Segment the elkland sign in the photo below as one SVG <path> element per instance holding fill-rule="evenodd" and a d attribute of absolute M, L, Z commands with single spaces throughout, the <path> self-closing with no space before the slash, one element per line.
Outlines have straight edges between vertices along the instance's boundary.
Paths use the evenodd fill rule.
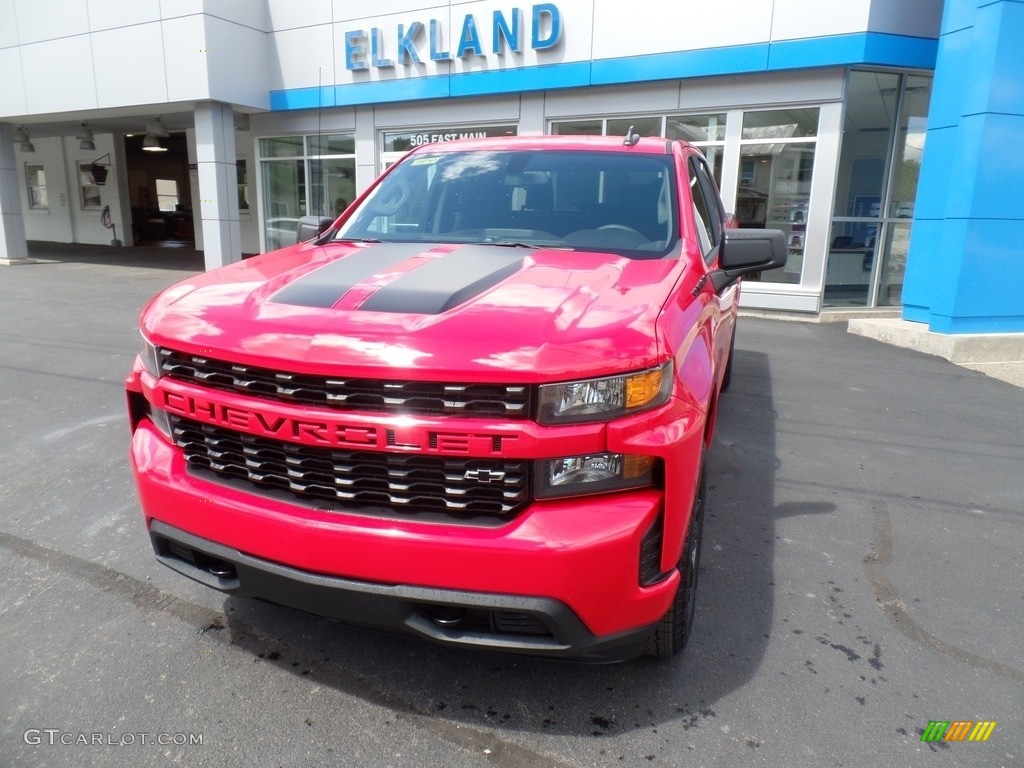
<path fill-rule="evenodd" d="M 372 68 L 383 69 L 421 64 L 426 60 L 439 62 L 491 55 L 502 56 L 507 52 L 522 53 L 525 45 L 536 51 L 554 48 L 562 38 L 562 23 L 560 10 L 554 3 L 539 3 L 530 8 L 528 29 L 523 9 L 516 7 L 508 11 L 495 10 L 489 18 L 479 18 L 470 12 L 463 17 L 457 40 L 452 36 L 447 44 L 443 20 L 432 18 L 425 24 L 419 20 L 390 29 L 374 28 L 349 30 L 344 33 L 345 65 L 348 70 L 357 71 Z"/>

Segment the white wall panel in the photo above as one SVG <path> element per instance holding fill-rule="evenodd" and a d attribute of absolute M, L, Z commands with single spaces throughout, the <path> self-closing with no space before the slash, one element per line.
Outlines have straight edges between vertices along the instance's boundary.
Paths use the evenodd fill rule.
<path fill-rule="evenodd" d="M 545 105 L 546 118 L 553 119 L 580 116 L 626 114 L 672 111 L 678 109 L 678 82 L 640 83 L 635 85 L 553 91 L 546 94 Z"/>
<path fill-rule="evenodd" d="M 318 25 L 329 25 L 332 21 L 332 0 L 314 0 L 310 2 L 297 3 L 293 0 L 266 0 L 267 14 L 267 29 L 271 31 L 278 31 L 304 27 L 312 27 Z M 358 3 L 349 3 L 350 6 L 358 8 Z"/>
<path fill-rule="evenodd" d="M 204 0 L 204 12 L 209 15 L 220 19 L 256 29 L 264 32 L 269 31 L 269 24 L 266 0 Z M 309 5 L 308 0 L 294 4 L 300 6 Z"/>
<path fill-rule="evenodd" d="M 9 115 L 19 116 L 27 113 L 27 106 L 20 52 L 18 48 L 11 48 L 7 49 L 0 49 L 0 70 L 3 74 L 0 78 L 0 116 Z"/>
<path fill-rule="evenodd" d="M 11 46 L 17 45 L 19 41 L 15 13 L 15 4 L 14 0 L 0 0 L 0 20 L 4 20 L 0 25 L 0 49 Z"/>
<path fill-rule="evenodd" d="M 519 94 L 460 100 L 422 102 L 412 105 L 395 104 L 374 106 L 375 124 L 377 128 L 392 127 L 407 128 L 411 127 L 468 124 L 518 122 L 520 113 Z"/>
<path fill-rule="evenodd" d="M 160 0 L 88 0 L 88 10 L 89 26 L 92 31 L 98 31 L 157 21 L 160 19 Z"/>
<path fill-rule="evenodd" d="M 336 81 L 336 66 L 344 70 L 343 54 L 335 55 L 333 30 L 329 24 L 309 28 L 277 32 L 268 36 L 268 48 L 269 90 L 280 90 L 297 87 L 312 87 L 318 84 L 318 68 L 322 68 L 322 81 L 324 85 L 333 85 Z"/>
<path fill-rule="evenodd" d="M 208 67 L 208 56 L 205 24 L 203 16 L 186 16 L 181 18 L 166 19 L 162 23 L 164 46 L 164 57 L 167 81 L 167 99 L 172 102 L 209 98 Z M 231 55 L 231 51 L 221 51 L 216 55 L 226 57 Z"/>
<path fill-rule="evenodd" d="M 447 15 L 448 9 L 448 3 L 433 3 L 414 0 L 375 0 L 371 3 L 363 3 L 356 0 L 333 0 L 333 19 L 336 23 L 365 18 L 367 10 L 372 10 L 377 17 L 401 13 L 410 13 L 426 19 Z"/>
<path fill-rule="evenodd" d="M 168 19 L 191 15 L 200 14 L 204 12 L 204 0 L 160 0 L 161 14 L 161 18 Z"/>
<path fill-rule="evenodd" d="M 83 209 L 82 205 L 79 172 L 79 164 L 88 163 L 105 154 L 113 154 L 113 136 L 109 134 L 97 134 L 94 138 L 97 150 L 89 151 L 80 151 L 78 140 L 67 136 L 63 140 L 63 153 L 67 164 L 66 169 L 69 191 L 69 205 L 70 221 L 74 242 L 105 245 L 109 245 L 113 237 L 112 230 L 106 228 L 100 223 L 101 209 Z M 119 238 L 124 242 L 125 228 L 121 215 L 120 192 L 117 173 L 112 172 L 107 175 L 106 183 L 100 187 L 101 205 L 110 207 L 112 221 L 117 229 Z"/>
<path fill-rule="evenodd" d="M 259 219 L 257 211 L 257 197 L 256 192 L 259 185 L 259 169 L 256 163 L 254 153 L 253 140 L 251 132 L 238 130 L 235 135 L 236 159 L 245 161 L 248 175 L 249 193 L 249 210 L 239 209 L 241 247 L 242 253 L 256 253 L 260 252 L 259 237 Z"/>
<path fill-rule="evenodd" d="M 159 22 L 92 33 L 92 46 L 98 101 L 103 107 L 122 106 L 168 101 L 167 80 L 164 62 L 162 34 Z"/>
<path fill-rule="evenodd" d="M 870 11 L 869 24 L 871 31 L 922 37 L 938 37 L 941 28 L 943 3 L 936 0 L 900 0 L 900 2 L 881 2 L 875 0 Z"/>
<path fill-rule="evenodd" d="M 70 194 L 61 138 L 37 138 L 32 140 L 36 151 L 32 153 L 22 153 L 16 144 L 16 160 L 18 167 L 22 208 L 27 239 L 57 242 L 73 242 L 70 205 L 79 203 Z M 49 208 L 45 210 L 31 210 L 28 205 L 28 194 L 24 175 L 26 164 L 43 164 L 46 177 Z"/>
<path fill-rule="evenodd" d="M 699 109 L 703 110 L 750 106 L 804 104 L 827 101 L 839 101 L 842 97 L 846 74 L 840 69 L 774 73 L 770 75 L 750 75 L 684 80 L 681 85 L 679 108 L 685 110 Z"/>
<path fill-rule="evenodd" d="M 250 119 L 251 132 L 256 136 L 313 134 L 320 130 L 324 133 L 334 133 L 351 132 L 356 129 L 356 108 L 335 109 L 325 110 L 318 116 L 316 108 L 308 110 L 281 112 L 270 112 L 251 114 Z"/>
<path fill-rule="evenodd" d="M 28 113 L 43 113 L 97 108 L 96 87 L 92 64 L 91 41 L 89 34 L 21 46 L 27 109 Z"/>
<path fill-rule="evenodd" d="M 778 0 L 774 3 L 773 24 L 773 39 L 784 40 L 867 31 L 871 0 L 843 0 L 843 2 L 828 2 L 827 13 L 824 9 L 822 0 Z M 888 0 L 875 0 L 875 4 L 897 5 L 903 2 L 893 3 Z"/>
<path fill-rule="evenodd" d="M 623 2 L 619 0 L 594 0 L 593 39 L 594 57 L 599 59 L 767 42 L 770 36 L 772 3 L 765 0 L 719 0 L 698 10 L 689 4 L 644 3 L 642 8 L 637 2 Z M 566 19 L 566 24 L 576 28 L 574 16 Z"/>
<path fill-rule="evenodd" d="M 210 99 L 260 108 L 269 107 L 267 35 L 261 31 L 207 15 L 205 21 Z"/>
<path fill-rule="evenodd" d="M 17 24 L 19 41 L 23 45 L 36 42 L 87 33 L 89 30 L 87 4 L 82 0 L 14 0 L 14 8 Z"/>

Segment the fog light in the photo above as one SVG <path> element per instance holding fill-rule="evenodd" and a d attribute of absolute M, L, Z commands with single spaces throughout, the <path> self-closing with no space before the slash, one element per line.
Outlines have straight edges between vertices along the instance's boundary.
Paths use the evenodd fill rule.
<path fill-rule="evenodd" d="M 549 498 L 600 493 L 652 485 L 655 459 L 649 456 L 602 453 L 538 461 L 536 465 L 535 487 L 537 498 Z"/>

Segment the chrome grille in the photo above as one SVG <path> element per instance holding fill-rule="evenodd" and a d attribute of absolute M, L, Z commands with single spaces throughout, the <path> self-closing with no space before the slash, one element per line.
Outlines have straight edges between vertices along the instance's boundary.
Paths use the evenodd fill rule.
<path fill-rule="evenodd" d="M 526 419 L 530 414 L 530 386 L 475 383 L 470 384 L 422 381 L 392 381 L 289 373 L 253 366 L 234 363 L 162 348 L 159 351 L 162 374 L 176 380 L 190 382 L 209 387 L 276 400 L 332 407 L 348 410 L 434 415 L 459 415 Z"/>
<path fill-rule="evenodd" d="M 409 516 L 438 513 L 450 518 L 465 519 L 481 516 L 508 518 L 530 501 L 529 461 L 499 460 L 383 452 L 353 451 L 313 447 L 256 436 L 173 416 L 171 418 L 173 437 L 191 467 L 208 470 L 221 477 L 241 479 L 258 492 L 286 491 L 309 504 L 319 499 L 334 502 L 347 511 L 391 512 Z"/>

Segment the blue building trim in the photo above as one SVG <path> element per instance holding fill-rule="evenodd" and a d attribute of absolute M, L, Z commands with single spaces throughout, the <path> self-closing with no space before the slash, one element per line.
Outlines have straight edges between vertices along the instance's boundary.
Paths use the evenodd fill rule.
<path fill-rule="evenodd" d="M 1024 172 L 1024 155 L 1015 150 L 1024 132 L 1024 87 L 1020 84 L 1024 58 L 1019 42 L 1024 32 L 1024 3 L 1014 0 L 994 0 L 981 5 L 976 0 L 946 0 L 925 146 L 903 292 L 903 318 L 927 324 L 933 332 L 950 333 L 1024 332 L 1024 259 L 1020 245 L 1024 240 L 1024 215 L 1014 193 Z"/>
<path fill-rule="evenodd" d="M 307 88 L 271 91 L 270 104 L 273 111 L 422 100 L 427 99 L 533 91 L 722 75 L 728 75 L 840 66 L 866 65 L 921 69 L 934 69 L 939 42 L 935 39 L 866 32 L 854 34 L 587 61 L 404 78 L 394 78 L 321 88 Z"/>
<path fill-rule="evenodd" d="M 774 42 L 770 45 L 768 71 L 774 71 L 832 66 L 847 66 L 857 64 L 917 69 L 934 69 L 939 41 L 933 39 L 869 32 L 798 40 Z"/>
<path fill-rule="evenodd" d="M 452 96 L 467 96 L 558 89 L 585 86 L 591 84 L 591 61 L 585 61 L 503 70 L 493 70 L 458 74 L 450 76 Z"/>
<path fill-rule="evenodd" d="M 353 106 L 365 104 L 445 98 L 450 96 L 450 78 L 445 75 L 376 81 L 334 87 L 335 99 L 338 106 Z"/>
<path fill-rule="evenodd" d="M 332 85 L 319 88 L 315 87 L 275 91 L 270 91 L 270 107 L 272 111 L 278 111 L 336 106 L 335 97 L 335 89 Z"/>
<path fill-rule="evenodd" d="M 768 67 L 769 44 L 748 45 L 665 53 L 611 59 L 593 60 L 591 85 L 606 85 L 658 80 L 745 73 L 766 71 Z"/>

